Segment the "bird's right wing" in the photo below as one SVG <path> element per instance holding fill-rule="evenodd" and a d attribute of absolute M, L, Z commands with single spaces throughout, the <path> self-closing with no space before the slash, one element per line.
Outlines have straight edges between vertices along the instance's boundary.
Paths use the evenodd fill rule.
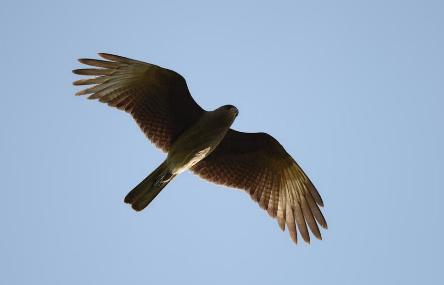
<path fill-rule="evenodd" d="M 92 76 L 96 77 L 74 81 L 74 85 L 96 85 L 76 93 L 76 95 L 89 95 L 88 99 L 97 99 L 102 102 L 130 113 L 148 138 L 158 147 L 167 152 L 177 137 L 197 120 L 205 111 L 195 102 L 191 96 L 184 78 L 176 72 L 151 64 L 115 55 L 102 53 L 98 54 L 106 60 L 82 59 L 78 62 L 98 68 L 77 69 L 73 71 L 75 74 Z"/>
<path fill-rule="evenodd" d="M 280 227 L 284 230 L 286 224 L 293 242 L 297 242 L 297 227 L 302 237 L 308 243 L 310 239 L 308 227 L 317 238 L 321 239 L 321 234 L 317 224 L 327 229 L 327 224 L 319 208 L 323 206 L 322 198 L 312 183 L 303 171 L 277 140 L 265 133 L 244 133 L 230 129 L 225 137 L 216 149 L 207 157 L 193 167 L 192 171 L 204 179 L 217 183 L 246 190 L 255 201 L 273 217 L 277 217 Z"/>

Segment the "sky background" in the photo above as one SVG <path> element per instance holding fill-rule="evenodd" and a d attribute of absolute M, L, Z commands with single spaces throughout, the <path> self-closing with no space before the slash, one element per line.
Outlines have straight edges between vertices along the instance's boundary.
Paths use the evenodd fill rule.
<path fill-rule="evenodd" d="M 3 1 L 0 10 L 1 57 L 0 152 L 1 193 L 0 222 L 0 284 L 373 284 L 444 284 L 442 271 L 444 248 L 443 211 L 444 139 L 444 1 L 222 1 L 211 3 L 207 1 Z M 177 71 L 185 77 L 196 101 L 208 111 L 224 104 L 233 104 L 241 111 L 233 127 L 243 131 L 265 131 L 277 138 L 302 166 L 318 188 L 325 202 L 324 213 L 330 228 L 322 233 L 325 240 L 294 246 L 287 232 L 282 233 L 277 224 L 244 193 L 206 182 L 189 173 L 177 177 L 144 212 L 136 213 L 123 203 L 124 196 L 166 157 L 150 143 L 127 114 L 73 95 L 78 89 L 70 83 L 79 78 L 70 71 L 81 66 L 75 60 L 81 57 L 96 57 L 96 52 L 109 52 L 157 64 Z"/>

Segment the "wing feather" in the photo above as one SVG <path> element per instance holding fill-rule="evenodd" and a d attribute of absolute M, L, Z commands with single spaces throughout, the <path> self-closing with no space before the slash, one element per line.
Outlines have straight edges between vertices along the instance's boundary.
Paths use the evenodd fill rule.
<path fill-rule="evenodd" d="M 309 226 L 310 230 L 315 236 L 316 238 L 321 239 L 322 239 L 321 234 L 319 230 L 318 226 L 309 207 L 306 199 L 305 196 L 301 196 L 301 201 L 302 211 L 307 224 Z"/>
<path fill-rule="evenodd" d="M 94 99 L 130 113 L 147 137 L 160 148 L 167 152 L 172 144 L 182 132 L 194 123 L 205 112 L 193 99 L 190 94 L 184 78 L 176 72 L 151 64 L 115 55 L 104 53 L 98 53 L 104 60 L 82 58 L 78 62 L 97 68 L 89 68 L 77 69 L 72 72 L 79 75 L 96 76 L 94 77 L 75 81 L 73 85 L 94 85 L 76 93 L 76 95 L 87 95 L 89 99 Z"/>
<path fill-rule="evenodd" d="M 287 203 L 286 210 L 286 221 L 287 227 L 289 231 L 291 238 L 296 244 L 297 242 L 297 233 L 293 211 L 291 205 L 288 205 Z"/>
<path fill-rule="evenodd" d="M 246 190 L 254 201 L 258 202 L 260 207 L 266 210 L 271 217 L 276 218 L 281 229 L 287 228 L 293 241 L 297 243 L 297 230 L 304 241 L 310 242 L 309 229 L 317 239 L 322 239 L 318 224 L 327 229 L 327 224 L 319 208 L 323 203 L 320 195 L 312 183 L 300 167 L 278 142 L 270 135 L 263 133 L 243 133 L 230 129 L 226 136 L 213 153 L 192 168 L 193 172 L 205 179 L 221 184 Z"/>

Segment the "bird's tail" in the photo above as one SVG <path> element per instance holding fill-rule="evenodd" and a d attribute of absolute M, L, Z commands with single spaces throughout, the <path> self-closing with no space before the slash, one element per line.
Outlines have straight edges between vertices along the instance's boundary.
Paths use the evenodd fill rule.
<path fill-rule="evenodd" d="M 125 200 L 124 198 L 125 203 L 131 204 L 132 208 L 137 211 L 140 211 L 147 207 L 149 204 L 160 192 L 175 176 L 166 166 L 166 162 L 164 162 L 141 182 L 131 191 L 126 195 Z"/>

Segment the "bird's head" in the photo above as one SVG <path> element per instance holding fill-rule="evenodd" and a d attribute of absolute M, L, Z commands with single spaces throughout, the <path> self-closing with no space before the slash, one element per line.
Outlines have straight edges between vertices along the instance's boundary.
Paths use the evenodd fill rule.
<path fill-rule="evenodd" d="M 224 131 L 226 131 L 233 123 L 238 114 L 238 110 L 235 106 L 231 105 L 224 105 L 210 112 L 207 112 L 207 114 L 205 117 L 212 121 L 213 126 L 215 130 Z"/>
<path fill-rule="evenodd" d="M 224 105 L 215 110 L 216 112 L 220 112 L 225 114 L 232 118 L 234 120 L 237 116 L 239 112 L 237 108 L 235 106 L 231 105 Z"/>

